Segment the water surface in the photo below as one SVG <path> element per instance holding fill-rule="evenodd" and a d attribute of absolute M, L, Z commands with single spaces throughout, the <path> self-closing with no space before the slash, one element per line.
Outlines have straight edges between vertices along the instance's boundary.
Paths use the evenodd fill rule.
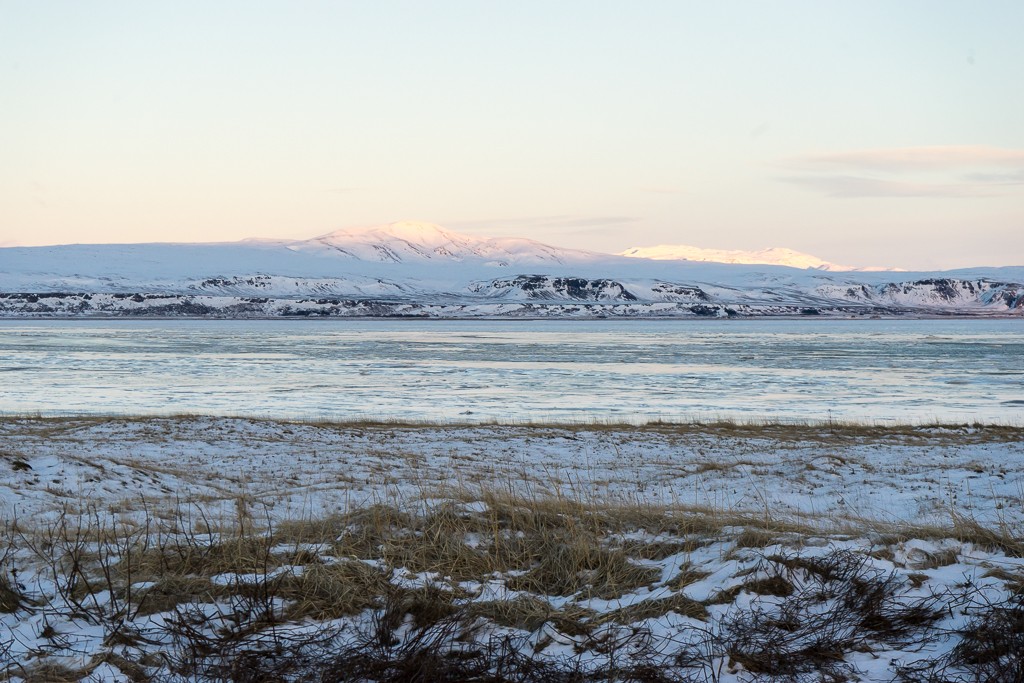
<path fill-rule="evenodd" d="M 1024 320 L 472 321 L 297 321 L 119 320 L 7 321 L 0 321 L 0 411 L 7 413 L 99 413 L 160 414 L 183 412 L 317 418 L 374 417 L 437 420 L 537 420 L 542 421 L 692 419 L 727 418 L 900 421 L 967 421 L 1024 423 Z"/>

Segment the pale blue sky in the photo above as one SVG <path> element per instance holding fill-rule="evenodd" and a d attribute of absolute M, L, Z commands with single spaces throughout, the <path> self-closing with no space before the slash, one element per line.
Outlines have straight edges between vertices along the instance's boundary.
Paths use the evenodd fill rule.
<path fill-rule="evenodd" d="M 61 2 L 0 0 L 0 244 L 228 240 L 246 237 L 308 237 L 344 227 L 409 219 L 433 221 L 472 234 L 526 236 L 556 244 L 612 251 L 667 242 L 721 248 L 793 247 L 839 263 L 916 268 L 1024 264 L 1024 5 L 1020 2 L 480 2 Z"/>

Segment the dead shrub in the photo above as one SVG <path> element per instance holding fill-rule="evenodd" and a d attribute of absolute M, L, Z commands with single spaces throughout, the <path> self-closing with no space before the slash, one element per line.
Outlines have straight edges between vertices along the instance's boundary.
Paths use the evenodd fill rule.
<path fill-rule="evenodd" d="M 1006 601 L 982 603 L 974 618 L 953 633 L 959 638 L 957 644 L 946 654 L 934 661 L 901 668 L 898 672 L 899 680 L 915 683 L 974 683 L 980 681 L 990 681 L 1002 683 L 1019 683 L 1024 681 L 1024 596 L 1014 592 Z"/>
<path fill-rule="evenodd" d="M 723 620 L 719 637 L 728 656 L 755 676 L 780 680 L 845 680 L 856 672 L 843 658 L 853 651 L 869 651 L 878 640 L 898 645 L 936 621 L 940 615 L 937 598 L 909 599 L 901 595 L 906 583 L 896 575 L 873 568 L 867 559 L 846 551 L 838 551 L 819 558 L 805 558 L 800 563 L 766 561 L 770 570 L 791 584 L 793 590 L 788 596 L 776 601 L 755 600 L 748 608 L 734 611 Z"/>

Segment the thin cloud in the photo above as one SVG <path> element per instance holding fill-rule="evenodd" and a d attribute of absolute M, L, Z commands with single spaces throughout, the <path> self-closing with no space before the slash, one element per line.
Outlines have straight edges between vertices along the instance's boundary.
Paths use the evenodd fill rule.
<path fill-rule="evenodd" d="M 675 187 L 667 186 L 646 186 L 637 188 L 639 191 L 643 192 L 659 194 L 684 194 L 684 190 Z"/>
<path fill-rule="evenodd" d="M 568 236 L 604 234 L 612 234 L 620 232 L 622 228 L 622 224 L 608 224 L 604 225 L 583 228 L 561 229 L 555 231 L 561 235 Z"/>
<path fill-rule="evenodd" d="M 1024 166 L 1024 149 L 1005 148 L 985 145 L 950 145 L 868 149 L 803 155 L 789 160 L 789 164 L 810 169 L 821 168 L 833 170 L 840 169 L 886 171 L 891 172 L 955 170 L 969 168 Z"/>
<path fill-rule="evenodd" d="M 768 122 L 763 122 L 749 131 L 749 136 L 753 139 L 757 139 L 769 132 L 771 128 L 771 124 Z"/>
<path fill-rule="evenodd" d="M 633 223 L 644 220 L 640 217 L 630 216 L 590 216 L 568 215 L 550 215 L 519 218 L 504 218 L 467 221 L 458 221 L 446 223 L 453 228 L 473 228 L 482 229 L 489 232 L 511 228 L 547 228 L 551 229 L 607 226 L 611 227 Z"/>
<path fill-rule="evenodd" d="M 1024 168 L 1014 172 L 1002 173 L 974 173 L 965 175 L 964 179 L 970 182 L 985 183 L 1000 185 L 1017 185 L 1024 184 Z"/>
<path fill-rule="evenodd" d="M 1009 148 L 981 145 L 950 145 L 869 149 L 810 154 L 792 158 L 784 163 L 792 169 L 802 171 L 802 175 L 780 179 L 835 197 L 852 198 L 865 197 L 927 197 L 940 198 L 991 197 L 1014 191 L 1014 186 L 1024 185 L 1024 149 Z"/>
<path fill-rule="evenodd" d="M 566 227 L 614 226 L 639 222 L 642 218 L 631 216 L 595 216 L 593 217 L 584 217 L 567 220 L 557 224 Z"/>
<path fill-rule="evenodd" d="M 782 180 L 816 190 L 831 197 L 852 198 L 879 197 L 918 197 L 951 198 L 989 197 L 998 195 L 991 187 L 982 184 L 928 183 L 887 180 L 867 177 L 830 175 L 822 176 L 789 177 Z"/>
<path fill-rule="evenodd" d="M 555 215 L 551 216 L 538 216 L 518 218 L 495 218 L 474 220 L 458 221 L 449 221 L 445 223 L 453 228 L 481 228 L 485 227 L 494 228 L 517 227 L 515 226 L 528 227 L 547 226 L 555 222 L 569 218 L 569 216 L 563 215 Z"/>

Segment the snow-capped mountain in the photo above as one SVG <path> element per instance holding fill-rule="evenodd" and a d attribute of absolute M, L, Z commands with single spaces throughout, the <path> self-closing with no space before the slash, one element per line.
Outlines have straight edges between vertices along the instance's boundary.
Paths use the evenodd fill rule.
<path fill-rule="evenodd" d="M 851 271 L 819 260 L 803 260 L 769 249 L 789 265 L 724 263 L 693 259 L 645 258 L 635 249 L 626 256 L 563 249 L 524 239 L 471 237 L 428 223 L 404 222 L 358 230 L 342 230 L 309 240 L 246 240 L 236 243 L 89 245 L 0 248 L 0 316 L 111 315 L 191 315 L 227 317 L 298 316 L 398 316 L 471 317 L 475 316 L 646 317 L 796 315 L 987 315 L 1024 316 L 1024 267 L 990 268 L 924 273 Z"/>
<path fill-rule="evenodd" d="M 364 261 L 394 263 L 434 261 L 481 262 L 485 265 L 503 267 L 536 264 L 564 264 L 592 260 L 599 255 L 581 251 L 554 247 L 524 238 L 479 238 L 454 232 L 432 223 L 409 221 L 402 221 L 385 225 L 366 228 L 340 230 L 309 240 L 290 243 L 287 248 L 294 251 L 338 255 Z"/>
<path fill-rule="evenodd" d="M 708 249 L 685 245 L 660 245 L 651 247 L 634 247 L 621 252 L 622 256 L 655 260 L 685 260 L 689 261 L 757 265 L 775 265 L 806 269 L 807 268 L 836 272 L 894 270 L 898 269 L 873 267 L 861 268 L 836 264 L 826 261 L 815 256 L 784 247 L 775 247 L 753 251 Z"/>

